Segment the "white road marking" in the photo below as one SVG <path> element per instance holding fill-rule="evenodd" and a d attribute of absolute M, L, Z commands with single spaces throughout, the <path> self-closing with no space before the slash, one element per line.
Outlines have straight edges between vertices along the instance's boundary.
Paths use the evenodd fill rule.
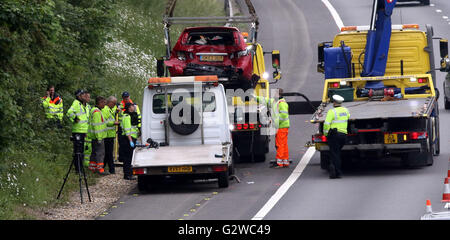
<path fill-rule="evenodd" d="M 306 152 L 294 170 L 288 178 L 278 189 L 275 193 L 258 212 L 251 220 L 262 220 L 284 195 L 293 184 L 300 176 L 308 164 L 310 160 L 316 151 L 314 147 L 310 147 Z"/>
<path fill-rule="evenodd" d="M 322 1 L 328 9 L 329 10 L 337 25 L 339 29 L 340 31 L 341 29 L 341 28 L 345 26 L 342 20 L 336 10 L 331 3 L 327 0 L 322 0 Z"/>

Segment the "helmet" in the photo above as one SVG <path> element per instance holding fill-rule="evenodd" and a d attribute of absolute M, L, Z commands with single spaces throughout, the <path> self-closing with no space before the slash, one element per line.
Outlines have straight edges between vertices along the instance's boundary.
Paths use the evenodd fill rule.
<path fill-rule="evenodd" d="M 342 96 L 338 95 L 333 95 L 332 98 L 333 98 L 333 102 L 340 104 L 341 103 L 345 100 Z"/>
<path fill-rule="evenodd" d="M 78 96 L 84 93 L 85 93 L 85 91 L 81 89 L 79 89 L 75 91 L 75 96 Z"/>
<path fill-rule="evenodd" d="M 127 91 L 124 91 L 122 94 L 122 98 L 127 97 L 131 96 L 130 95 Z"/>

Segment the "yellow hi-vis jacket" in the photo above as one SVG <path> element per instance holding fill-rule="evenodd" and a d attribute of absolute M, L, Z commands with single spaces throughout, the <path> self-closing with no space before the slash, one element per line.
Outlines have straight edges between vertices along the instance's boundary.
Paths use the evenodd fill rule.
<path fill-rule="evenodd" d="M 327 136 L 330 129 L 336 128 L 338 132 L 342 133 L 347 134 L 348 119 L 350 118 L 350 114 L 347 108 L 343 107 L 336 107 L 329 110 L 328 110 L 324 124 L 323 129 L 324 135 Z"/>
<path fill-rule="evenodd" d="M 105 118 L 107 131 L 107 138 L 114 138 L 116 134 L 116 128 L 114 124 L 115 122 L 115 115 L 117 107 L 118 106 L 115 106 L 111 109 L 109 106 L 105 105 L 105 106 L 102 110 L 103 117 Z"/>
<path fill-rule="evenodd" d="M 63 113 L 63 102 L 62 98 L 58 96 L 53 99 L 53 100 L 49 97 L 46 96 L 41 99 L 43 107 L 44 107 L 46 115 L 47 118 L 50 119 L 56 118 L 60 120 L 62 120 L 64 114 Z"/>
<path fill-rule="evenodd" d="M 289 107 L 287 103 L 284 98 L 280 98 L 277 102 L 274 98 L 268 98 L 257 96 L 255 96 L 258 101 L 258 102 L 262 102 L 268 106 L 270 108 L 271 112 L 271 116 L 274 122 L 274 127 L 277 129 L 284 128 L 288 128 L 290 127 L 289 114 Z"/>
<path fill-rule="evenodd" d="M 97 107 L 93 107 L 90 113 L 88 136 L 88 137 L 93 140 L 102 140 L 107 137 L 107 133 L 106 122 L 104 118 L 101 110 Z"/>
<path fill-rule="evenodd" d="M 89 114 L 88 105 L 84 106 L 79 100 L 75 99 L 66 114 L 71 122 L 73 123 L 72 128 L 72 133 L 87 133 L 88 131 L 88 126 Z M 75 122 L 75 118 L 79 118 L 79 123 Z"/>

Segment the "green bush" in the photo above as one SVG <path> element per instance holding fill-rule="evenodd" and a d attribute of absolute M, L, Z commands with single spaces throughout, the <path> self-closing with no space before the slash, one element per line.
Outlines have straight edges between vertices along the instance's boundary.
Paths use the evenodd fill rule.
<path fill-rule="evenodd" d="M 63 129 L 57 129 L 46 121 L 39 99 L 45 95 L 45 89 L 50 84 L 55 85 L 56 92 L 62 96 L 66 113 L 74 99 L 73 94 L 76 89 L 86 89 L 91 92 L 91 97 L 115 95 L 120 99 L 120 93 L 125 90 L 131 92 L 133 101 L 142 103 L 142 91 L 149 77 L 155 75 L 155 57 L 163 56 L 165 52 L 163 41 L 162 16 L 165 9 L 165 1 L 154 0 L 1 0 L 0 7 L 0 121 L 2 131 L 0 131 L 0 163 L 0 219 L 30 219 L 35 217 L 29 211 L 46 206 L 51 206 L 58 203 L 55 199 L 72 158 L 72 144 L 69 139 L 71 132 L 71 124 L 64 117 Z M 222 14 L 223 2 L 206 0 L 180 0 L 175 12 L 179 16 L 200 16 Z M 67 192 L 78 188 L 78 178 L 71 176 L 64 190 L 63 198 L 67 197 Z M 173 27 L 173 37 L 175 41 L 184 26 Z M 94 175 L 88 176 L 91 185 L 95 180 Z"/>

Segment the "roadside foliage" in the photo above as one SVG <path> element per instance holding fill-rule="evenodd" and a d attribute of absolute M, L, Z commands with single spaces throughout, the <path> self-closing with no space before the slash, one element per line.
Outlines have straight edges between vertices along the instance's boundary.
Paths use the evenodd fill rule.
<path fill-rule="evenodd" d="M 120 99 L 121 91 L 129 91 L 134 102 L 141 103 L 142 91 L 148 78 L 155 73 L 156 57 L 164 56 L 162 18 L 165 8 L 165 1 L 153 0 L 144 1 L 134 0 L 3 0 L 0 5 L 0 126 L 0 219 L 21 219 L 38 218 L 36 212 L 42 208 L 57 204 L 55 198 L 72 158 L 72 143 L 69 139 L 71 132 L 71 124 L 64 118 L 63 129 L 58 129 L 46 121 L 40 100 L 49 84 L 54 85 L 57 92 L 63 99 L 65 113 L 74 99 L 73 93 L 78 89 L 87 89 L 91 94 L 91 100 L 99 95 L 106 96 L 114 95 Z M 180 1 L 181 14 L 210 14 L 214 8 L 219 12 L 223 11 L 223 4 L 218 1 Z M 76 190 L 78 186 L 76 177 L 71 177 L 64 191 Z M 88 175 L 89 183 L 92 184 L 96 181 L 94 175 Z"/>

